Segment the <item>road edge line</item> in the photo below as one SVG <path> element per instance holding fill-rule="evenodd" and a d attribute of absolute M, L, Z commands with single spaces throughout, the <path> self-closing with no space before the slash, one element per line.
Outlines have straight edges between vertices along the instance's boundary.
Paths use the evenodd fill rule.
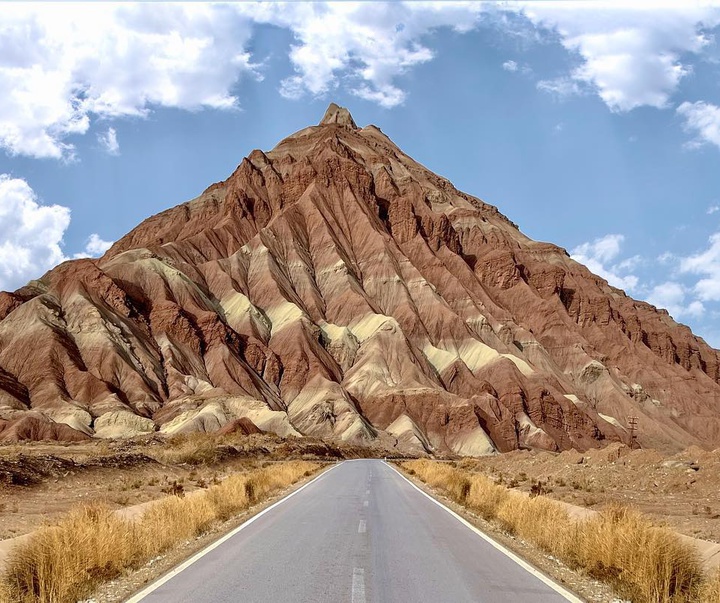
<path fill-rule="evenodd" d="M 572 603 L 586 603 L 582 599 L 560 585 L 551 578 L 527 562 L 515 553 L 501 544 L 472 524 L 460 515 L 420 488 L 409 479 L 398 469 L 389 463 L 385 462 L 388 466 L 420 493 L 447 512 L 465 526 L 470 529 L 502 553 L 504 554 L 528 572 L 536 577 Z"/>
<path fill-rule="evenodd" d="M 139 602 L 200 559 L 231 538 L 265 514 L 269 512 L 309 486 L 322 478 L 345 461 L 333 465 L 308 482 L 266 508 L 249 518 L 244 522 L 223 536 L 214 541 L 191 557 L 156 580 L 148 586 L 125 601 L 125 603 L 137 603 Z"/>

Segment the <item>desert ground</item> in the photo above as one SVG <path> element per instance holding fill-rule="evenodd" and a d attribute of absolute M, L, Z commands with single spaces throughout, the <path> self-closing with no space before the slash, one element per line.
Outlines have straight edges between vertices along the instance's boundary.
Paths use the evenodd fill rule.
<path fill-rule="evenodd" d="M 712 452 L 693 447 L 675 455 L 663 454 L 655 450 L 631 449 L 618 443 L 586 452 L 567 451 L 559 454 L 537 451 L 517 451 L 501 455 L 462 460 L 462 465 L 485 474 L 510 487 L 529 492 L 534 487 L 553 499 L 596 510 L 609 503 L 620 503 L 636 508 L 656 522 L 669 525 L 682 534 L 720 543 L 720 448 Z"/>
<path fill-rule="evenodd" d="M 330 444 L 309 438 L 281 438 L 265 434 L 218 436 L 195 434 L 166 438 L 155 436 L 124 441 L 92 441 L 72 444 L 32 443 L 0 446 L 0 540 L 22 535 L 56 519 L 81 503 L 102 502 L 114 509 L 128 507 L 180 492 L 185 493 L 208 487 L 232 473 L 260 467 L 279 460 L 298 459 L 327 461 L 364 456 L 380 456 L 381 452 L 340 444 Z"/>

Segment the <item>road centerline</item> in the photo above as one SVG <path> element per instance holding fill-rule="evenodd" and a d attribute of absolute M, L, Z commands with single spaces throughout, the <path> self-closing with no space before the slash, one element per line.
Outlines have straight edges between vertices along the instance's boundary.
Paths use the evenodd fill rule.
<path fill-rule="evenodd" d="M 352 603 L 366 603 L 364 569 L 355 567 L 353 571 L 352 582 L 351 599 Z"/>
<path fill-rule="evenodd" d="M 564 597 L 537 576 L 501 553 L 438 507 L 436 502 L 419 491 L 388 465 L 376 460 L 365 460 L 339 465 L 292 497 L 290 503 L 277 505 L 231 538 L 226 537 L 200 559 L 181 570 L 182 566 L 145 592 L 146 603 L 208 603 L 240 600 L 244 603 L 263 603 L 288 600 L 289 592 L 293 601 L 314 603 L 341 601 L 356 603 L 433 603 L 448 601 L 459 603 L 532 601 L 536 603 L 565 603 L 578 600 Z M 373 473 L 373 506 L 357 507 L 363 493 L 368 473 Z M 358 525 L 359 538 L 353 538 L 352 525 Z M 135 596 L 133 603 L 144 597 Z"/>

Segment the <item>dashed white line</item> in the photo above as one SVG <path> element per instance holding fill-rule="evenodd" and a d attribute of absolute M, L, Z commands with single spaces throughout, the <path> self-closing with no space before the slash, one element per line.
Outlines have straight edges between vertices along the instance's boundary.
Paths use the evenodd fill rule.
<path fill-rule="evenodd" d="M 364 507 L 368 507 L 369 505 L 369 501 L 367 500 L 365 500 L 363 504 Z"/>
<path fill-rule="evenodd" d="M 364 520 L 360 520 L 358 528 L 358 533 L 365 533 L 366 531 L 366 521 Z"/>
<path fill-rule="evenodd" d="M 352 590 L 351 599 L 352 603 L 366 603 L 364 573 L 364 569 L 360 568 L 354 568 L 352 580 Z"/>

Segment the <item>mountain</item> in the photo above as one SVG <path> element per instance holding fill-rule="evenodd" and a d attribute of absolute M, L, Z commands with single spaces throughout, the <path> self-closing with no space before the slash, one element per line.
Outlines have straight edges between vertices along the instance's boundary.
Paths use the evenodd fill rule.
<path fill-rule="evenodd" d="M 496 208 L 459 190 L 406 155 L 376 125 L 358 128 L 347 110 L 331 104 L 320 124 L 294 133 L 268 152 L 253 151 L 227 180 L 213 185 L 195 199 L 151 217 L 115 243 L 102 258 L 67 261 L 14 293 L 0 293 L 0 440 L 128 437 L 150 432 L 215 431 L 236 420 L 285 436 L 307 435 L 417 450 L 450 451 L 470 455 L 527 447 L 554 450 L 595 447 L 611 441 L 631 442 L 626 418 L 637 417 L 639 444 L 673 450 L 694 444 L 712 448 L 720 445 L 719 354 L 662 310 L 631 298 L 571 259 L 563 248 L 529 239 Z"/>

